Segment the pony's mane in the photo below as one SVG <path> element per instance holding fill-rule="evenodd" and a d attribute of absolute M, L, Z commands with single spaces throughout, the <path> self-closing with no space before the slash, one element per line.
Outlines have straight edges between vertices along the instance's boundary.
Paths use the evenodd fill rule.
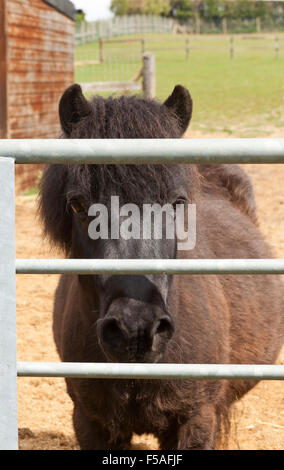
<path fill-rule="evenodd" d="M 131 139 L 156 138 L 180 138 L 181 132 L 179 121 L 169 108 L 157 101 L 144 99 L 138 96 L 122 96 L 118 98 L 110 97 L 106 99 L 96 95 L 89 101 L 91 112 L 74 125 L 69 138 L 88 139 L 104 138 L 108 139 L 121 138 Z M 145 197 L 150 200 L 162 203 L 166 201 L 169 190 L 173 184 L 173 173 L 170 165 L 144 165 L 70 165 L 68 173 L 74 190 L 81 189 L 90 200 L 98 193 L 107 192 L 112 195 L 119 194 L 127 201 L 137 204 L 145 202 Z"/>
<path fill-rule="evenodd" d="M 173 187 L 173 175 L 171 169 L 166 165 L 91 165 L 69 165 L 68 172 L 69 188 L 68 192 L 76 192 L 80 191 L 88 201 L 96 200 L 99 195 L 119 195 L 124 202 L 130 202 L 134 204 L 140 205 L 147 202 L 154 201 L 161 204 L 167 202 L 167 198 L 170 188 Z"/>
<path fill-rule="evenodd" d="M 89 139 L 103 138 L 111 139 L 120 138 L 132 139 L 137 138 L 179 138 L 181 135 L 181 130 L 179 122 L 176 115 L 165 105 L 153 100 L 147 100 L 141 97 L 135 96 L 123 96 L 116 98 L 110 97 L 106 99 L 96 95 L 89 103 L 91 112 L 74 125 L 69 138 L 91 138 Z"/>
<path fill-rule="evenodd" d="M 73 193 L 84 196 L 87 202 L 96 202 L 98 195 L 108 198 L 112 195 L 119 195 L 122 203 L 132 203 L 140 206 L 144 203 L 158 203 L 162 204 L 167 203 L 170 190 L 176 186 L 176 176 L 182 174 L 188 183 L 189 198 L 192 202 L 199 188 L 199 178 L 195 166 L 188 165 L 182 170 L 180 166 L 172 165 L 151 164 L 147 165 L 116 165 L 76 164 L 74 165 L 51 165 L 46 167 L 40 184 L 39 211 L 44 224 L 45 234 L 57 245 L 64 249 L 66 253 L 70 253 L 72 230 L 72 216 L 68 210 L 67 197 Z M 71 126 L 67 126 L 69 134 L 63 134 L 61 138 L 84 139 L 105 139 L 124 138 L 128 139 L 159 138 L 180 138 L 182 134 L 182 124 L 177 115 L 165 105 L 151 100 L 147 100 L 136 96 L 105 99 L 97 96 L 87 103 L 88 113 L 78 120 L 70 113 Z M 69 118 L 67 106 L 67 120 Z"/>

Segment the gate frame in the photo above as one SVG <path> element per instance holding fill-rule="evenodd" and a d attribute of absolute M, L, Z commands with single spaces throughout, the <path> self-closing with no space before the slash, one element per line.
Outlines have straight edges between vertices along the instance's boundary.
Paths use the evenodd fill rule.
<path fill-rule="evenodd" d="M 113 141 L 91 140 L 0 140 L 0 214 L 0 239 L 1 243 L 0 260 L 0 320 L 2 336 L 0 343 L 0 449 L 18 449 L 17 410 L 17 376 L 87 377 L 122 378 L 135 377 L 139 378 L 206 379 L 238 379 L 243 378 L 257 380 L 284 380 L 284 366 L 279 365 L 211 364 L 123 364 L 101 363 L 94 364 L 82 363 L 40 363 L 16 362 L 16 298 L 15 279 L 16 273 L 53 273 L 62 272 L 90 274 L 98 271 L 122 273 L 129 272 L 161 272 L 219 274 L 225 272 L 233 274 L 268 274 L 273 273 L 284 274 L 284 259 L 230 260 L 223 259 L 207 260 L 194 260 L 184 263 L 180 260 L 100 260 L 100 264 L 91 260 L 15 260 L 15 238 L 14 163 L 105 163 L 143 163 L 151 161 L 169 163 L 250 163 L 284 163 L 284 139 L 213 139 L 201 139 L 182 141 L 166 139 L 140 140 L 118 140 Z"/>

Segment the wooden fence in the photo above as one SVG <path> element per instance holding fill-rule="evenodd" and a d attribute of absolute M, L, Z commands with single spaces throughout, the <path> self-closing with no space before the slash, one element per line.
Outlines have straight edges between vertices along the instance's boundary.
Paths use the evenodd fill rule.
<path fill-rule="evenodd" d="M 169 37 L 166 42 L 156 35 L 147 35 L 140 37 L 102 39 L 89 44 L 76 46 L 75 77 L 77 82 L 81 84 L 85 93 L 108 92 L 118 92 L 123 93 L 137 91 L 143 91 L 146 97 L 155 97 L 155 85 L 144 85 L 150 83 L 145 74 L 145 58 L 148 54 L 157 56 L 158 62 L 173 52 L 180 58 L 190 62 L 191 58 L 204 52 L 209 51 L 227 56 L 228 60 L 232 60 L 250 52 L 260 54 L 264 54 L 268 57 L 274 57 L 277 61 L 281 56 L 281 52 L 284 48 L 283 36 L 270 35 L 229 35 L 215 36 L 214 45 L 205 41 L 205 36 L 182 35 Z M 150 75 L 155 76 L 151 71 Z M 153 77 L 152 84 L 155 81 Z"/>
<path fill-rule="evenodd" d="M 156 68 L 155 55 L 152 53 L 143 53 L 142 59 L 143 63 L 142 67 L 131 81 L 100 81 L 82 82 L 81 86 L 84 93 L 109 92 L 116 92 L 143 91 L 144 98 L 152 99 L 156 97 Z"/>
<path fill-rule="evenodd" d="M 175 23 L 174 20 L 157 16 L 151 16 L 136 15 L 132 16 L 118 16 L 106 21 L 87 22 L 83 22 L 76 25 L 76 45 L 83 44 L 104 38 L 109 38 L 126 35 L 152 33 L 172 33 L 174 28 Z"/>
<path fill-rule="evenodd" d="M 133 43 L 140 43 L 142 56 L 147 51 L 155 52 L 184 51 L 185 57 L 188 61 L 190 58 L 190 53 L 195 50 L 207 50 L 207 46 L 202 46 L 202 44 L 198 44 L 198 38 L 193 39 L 188 35 L 184 35 L 184 37 L 180 36 L 178 42 L 173 41 L 165 47 L 161 47 L 161 41 L 152 37 L 148 39 L 146 37 L 134 39 L 113 39 L 107 40 L 99 39 L 99 49 L 100 63 L 104 62 L 104 46 L 115 45 L 126 46 Z M 235 35 L 229 36 L 228 34 L 227 39 L 227 43 L 228 57 L 233 60 L 237 52 L 243 50 L 253 50 L 260 49 L 274 51 L 274 57 L 278 59 L 280 50 L 280 43 L 279 36 L 270 37 L 266 45 L 249 45 L 245 44 L 246 40 L 254 40 L 255 42 L 263 40 L 264 36 L 239 36 L 238 39 L 244 41 L 242 46 L 239 41 L 236 45 Z M 158 46 L 154 45 L 158 42 Z"/>
<path fill-rule="evenodd" d="M 199 34 L 220 33 L 225 34 L 248 33 L 256 33 L 278 31 L 284 31 L 284 17 L 280 16 L 278 18 L 270 19 L 252 18 L 248 19 L 236 18 L 221 18 L 213 20 L 208 20 L 197 18 L 191 18 L 186 23 L 182 24 L 175 20 L 157 16 L 136 15 L 132 16 L 118 16 L 106 21 L 88 22 L 81 22 L 76 25 L 76 46 L 101 39 L 109 39 L 119 36 L 135 34 L 158 33 L 189 34 Z"/>

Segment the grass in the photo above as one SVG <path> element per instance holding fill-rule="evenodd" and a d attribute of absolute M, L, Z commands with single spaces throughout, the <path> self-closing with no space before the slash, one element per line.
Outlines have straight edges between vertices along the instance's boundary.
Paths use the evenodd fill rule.
<path fill-rule="evenodd" d="M 267 34 L 256 40 L 256 35 L 239 35 L 234 37 L 235 57 L 231 61 L 229 51 L 230 44 L 228 36 L 190 36 L 190 58 L 186 61 L 185 44 L 185 37 L 159 34 L 146 36 L 146 49 L 156 54 L 157 98 L 164 101 L 178 82 L 189 89 L 194 101 L 194 113 L 192 123 L 192 128 L 199 131 L 224 133 L 233 136 L 265 137 L 269 135 L 272 128 L 284 128 L 284 35 L 278 34 L 280 41 L 280 50 L 279 59 L 275 58 L 274 44 L 275 36 Z M 96 81 L 131 80 L 141 66 L 141 43 L 118 44 L 105 45 L 104 50 L 105 62 L 102 64 L 76 67 L 76 81 Z M 98 43 L 91 43 L 86 45 L 76 47 L 75 60 L 98 59 Z"/>
<path fill-rule="evenodd" d="M 36 195 L 39 193 L 39 189 L 35 187 L 28 189 L 27 191 L 23 193 L 23 196 L 27 196 Z"/>

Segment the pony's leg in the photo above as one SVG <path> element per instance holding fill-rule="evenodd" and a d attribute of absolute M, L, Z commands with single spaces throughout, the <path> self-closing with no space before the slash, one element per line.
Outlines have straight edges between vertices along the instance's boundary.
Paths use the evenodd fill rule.
<path fill-rule="evenodd" d="M 191 417 L 180 426 L 177 421 L 169 426 L 169 428 L 158 435 L 161 450 L 174 450 L 178 449 L 183 450 L 210 450 L 215 448 L 216 442 L 216 438 L 218 427 L 218 421 L 215 409 L 213 406 L 203 405 L 196 413 L 193 417 Z"/>
<path fill-rule="evenodd" d="M 168 428 L 162 431 L 155 434 L 159 441 L 161 451 L 162 450 L 172 450 L 177 449 L 178 443 L 178 436 L 179 426 L 176 421 L 170 423 Z"/>
<path fill-rule="evenodd" d="M 204 405 L 195 416 L 191 418 L 179 428 L 178 435 L 178 442 L 177 449 L 186 450 L 215 450 L 218 427 L 218 420 L 214 406 Z"/>
<path fill-rule="evenodd" d="M 108 430 L 102 426 L 100 422 L 95 420 L 90 420 L 82 411 L 76 404 L 73 411 L 73 422 L 76 436 L 81 449 L 84 450 L 130 450 L 131 432 L 124 432 L 114 443 L 110 438 Z"/>

